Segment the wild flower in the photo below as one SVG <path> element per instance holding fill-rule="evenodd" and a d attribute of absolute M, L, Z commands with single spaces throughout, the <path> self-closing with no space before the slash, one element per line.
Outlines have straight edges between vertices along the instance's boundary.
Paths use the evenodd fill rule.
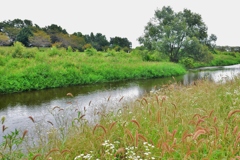
<path fill-rule="evenodd" d="M 137 160 L 141 158 L 140 156 L 136 155 L 136 152 L 135 154 L 137 147 L 131 146 L 129 147 L 124 148 L 126 149 L 126 158 L 130 160 Z"/>
<path fill-rule="evenodd" d="M 155 147 L 153 145 L 147 142 L 145 142 L 143 143 L 145 151 L 144 154 L 146 157 L 144 158 L 146 158 L 150 159 L 148 158 L 155 159 L 155 157 L 151 157 L 151 153 L 152 155 L 151 150 L 152 149 Z"/>
<path fill-rule="evenodd" d="M 102 145 L 104 148 L 105 153 L 103 154 L 105 154 L 105 158 L 110 158 L 114 159 L 115 156 L 114 155 L 116 151 L 115 146 L 114 144 L 110 143 L 110 141 L 109 140 L 105 140 L 103 144 Z"/>
<path fill-rule="evenodd" d="M 88 154 L 84 155 L 86 154 L 81 154 L 77 156 L 73 159 L 75 160 L 82 159 L 91 160 L 93 156 L 94 155 Z"/>

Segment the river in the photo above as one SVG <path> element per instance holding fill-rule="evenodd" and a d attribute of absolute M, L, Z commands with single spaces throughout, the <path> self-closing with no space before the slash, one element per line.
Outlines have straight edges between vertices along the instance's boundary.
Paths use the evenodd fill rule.
<path fill-rule="evenodd" d="M 33 124 L 29 116 L 33 117 L 34 121 L 42 124 L 52 122 L 54 124 L 62 122 L 54 122 L 53 108 L 57 106 L 65 111 L 60 115 L 67 118 L 72 116 L 69 110 L 77 110 L 86 115 L 85 118 L 93 122 L 98 120 L 93 118 L 96 113 L 101 110 L 115 110 L 121 107 L 131 100 L 136 99 L 146 94 L 155 89 L 160 89 L 162 85 L 168 84 L 176 82 L 185 85 L 190 85 L 193 81 L 201 79 L 208 79 L 217 83 L 224 83 L 227 79 L 231 79 L 240 73 L 240 65 L 232 65 L 234 66 L 216 67 L 208 67 L 191 70 L 184 75 L 172 78 L 173 77 L 163 78 L 125 81 L 86 85 L 72 86 L 68 87 L 25 92 L 12 94 L 0 95 L 0 118 L 5 115 L 6 119 L 4 124 L 7 128 L 5 132 L 0 131 L 0 145 L 2 140 L 2 136 L 12 131 L 16 128 L 22 130 L 32 130 Z M 74 96 L 67 96 L 67 93 L 70 93 Z"/>

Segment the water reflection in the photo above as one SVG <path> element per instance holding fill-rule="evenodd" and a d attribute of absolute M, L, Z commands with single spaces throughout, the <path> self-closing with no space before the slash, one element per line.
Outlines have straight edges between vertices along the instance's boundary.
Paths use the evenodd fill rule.
<path fill-rule="evenodd" d="M 200 79 L 207 79 L 213 81 L 217 83 L 222 82 L 226 82 L 226 80 L 230 80 L 234 78 L 235 76 L 240 74 L 240 65 L 231 65 L 233 66 L 217 67 L 205 67 L 192 70 L 190 70 L 185 76 L 184 74 L 183 80 L 183 84 L 185 85 L 189 84 L 194 81 Z"/>

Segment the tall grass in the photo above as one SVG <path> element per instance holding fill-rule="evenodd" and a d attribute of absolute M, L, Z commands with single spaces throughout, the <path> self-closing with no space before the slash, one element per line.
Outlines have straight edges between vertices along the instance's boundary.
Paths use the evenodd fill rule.
<path fill-rule="evenodd" d="M 71 50 L 59 49 L 55 47 L 44 50 L 40 50 L 36 48 L 26 48 L 17 42 L 13 47 L 4 48 L 0 48 L 0 93 L 8 93 L 25 91 L 30 90 L 35 90 L 81 84 L 87 84 L 103 82 L 116 81 L 130 79 L 139 79 L 170 76 L 184 74 L 185 70 L 183 67 L 177 64 L 170 63 L 146 62 L 142 61 L 141 55 L 134 53 L 126 53 L 122 51 L 118 52 L 113 51 L 99 52 L 93 49 L 88 49 L 84 52 L 71 52 Z"/>
<path fill-rule="evenodd" d="M 95 115 L 101 118 L 95 123 L 89 123 L 85 116 L 84 112 L 80 112 L 76 111 L 77 115 L 73 120 L 72 125 L 68 129 L 67 135 L 63 138 L 56 136 L 56 129 L 51 130 L 49 140 L 45 145 L 38 148 L 27 150 L 30 152 L 24 156 L 33 159 L 110 159 L 208 159 L 239 159 L 240 151 L 240 112 L 239 108 L 240 102 L 240 78 L 225 82 L 215 83 L 203 80 L 194 82 L 191 86 L 182 86 L 178 84 L 172 84 L 164 86 L 150 93 L 134 101 L 126 103 L 122 103 L 123 97 L 115 102 L 116 104 L 121 103 L 121 108 L 116 111 L 98 111 Z M 63 111 L 59 108 L 54 108 L 54 110 Z M 47 132 L 44 128 L 41 132 Z M 110 97 L 105 101 L 109 102 Z M 68 96 L 73 96 L 69 92 Z"/>

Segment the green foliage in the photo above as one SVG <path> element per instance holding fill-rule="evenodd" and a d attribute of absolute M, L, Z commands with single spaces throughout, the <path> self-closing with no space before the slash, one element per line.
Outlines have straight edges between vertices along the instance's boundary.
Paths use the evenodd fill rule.
<path fill-rule="evenodd" d="M 184 68 L 179 65 L 170 63 L 143 62 L 140 55 L 132 52 L 128 53 L 123 51 L 117 52 L 113 50 L 109 50 L 106 52 L 98 52 L 93 48 L 86 49 L 84 53 L 78 52 L 68 52 L 64 49 L 53 47 L 50 49 L 40 51 L 36 48 L 26 48 L 20 43 L 16 43 L 16 47 L 22 49 L 21 55 L 34 53 L 34 57 L 30 59 L 28 58 L 13 58 L 5 55 L 1 55 L 0 75 L 0 93 L 8 93 L 39 89 L 58 87 L 81 84 L 86 84 L 131 79 L 138 79 L 160 77 L 170 76 L 184 74 L 185 72 Z"/>
<path fill-rule="evenodd" d="M 184 49 L 181 51 L 184 52 L 185 56 L 183 57 L 189 57 L 195 60 L 195 61 L 206 62 L 210 62 L 213 58 L 213 57 L 209 51 L 208 50 L 207 46 L 201 44 L 197 38 L 195 37 L 191 37 L 193 38 L 188 38 L 185 42 Z"/>
<path fill-rule="evenodd" d="M 59 33 L 68 34 L 66 30 L 62 28 L 62 27 L 55 24 L 51 24 L 50 26 L 47 26 L 43 28 L 43 30 L 51 35 L 56 34 L 54 33 Z"/>
<path fill-rule="evenodd" d="M 187 68 L 193 68 L 194 66 L 194 60 L 191 58 L 182 58 L 179 63 L 182 64 Z"/>
<path fill-rule="evenodd" d="M 48 54 L 49 52 L 49 56 L 52 56 L 61 55 L 61 53 L 59 49 L 58 50 L 56 46 L 54 46 L 49 50 Z"/>
<path fill-rule="evenodd" d="M 240 54 L 236 52 L 232 52 L 222 51 L 224 52 L 217 51 L 217 54 L 220 55 L 228 55 L 236 58 L 236 57 Z"/>
<path fill-rule="evenodd" d="M 114 46 L 113 50 L 114 48 L 114 50 L 119 52 L 121 49 L 121 47 L 117 45 L 115 46 Z"/>
<path fill-rule="evenodd" d="M 103 56 L 106 57 L 112 56 L 116 56 L 117 52 L 116 52 L 113 50 L 108 49 L 106 52 L 103 52 Z"/>
<path fill-rule="evenodd" d="M 93 48 L 88 48 L 84 51 L 88 56 L 92 56 L 97 54 L 97 50 Z"/>
<path fill-rule="evenodd" d="M 27 49 L 24 51 L 23 58 L 34 58 L 36 53 L 39 51 L 38 48 L 34 47 L 33 48 Z"/>
<path fill-rule="evenodd" d="M 80 32 L 75 32 L 72 34 L 68 34 L 68 32 L 60 26 L 53 24 L 46 26 L 42 28 L 28 20 L 15 19 L 11 20 L 0 22 L 0 46 L 8 46 L 13 44 L 14 42 L 18 41 L 28 47 L 49 47 L 56 44 L 66 49 L 71 46 L 74 51 L 78 50 L 82 52 L 86 49 L 90 47 L 94 48 L 98 51 L 106 51 L 110 46 L 115 49 L 115 46 L 120 46 L 118 51 L 123 50 L 126 52 L 130 52 L 132 43 L 126 38 L 117 37 L 111 38 L 111 43 L 107 40 L 106 36 L 100 33 L 93 34 L 92 32 L 88 35 L 84 35 Z"/>
<path fill-rule="evenodd" d="M 23 58 L 24 53 L 25 49 L 25 48 L 22 44 L 21 42 L 15 42 L 14 45 L 14 51 L 12 55 L 13 58 Z"/>
<path fill-rule="evenodd" d="M 23 46 L 21 42 L 15 42 L 13 47 L 13 51 L 12 56 L 14 58 L 33 58 L 35 57 L 35 53 L 39 50 L 37 48 L 27 49 Z"/>
<path fill-rule="evenodd" d="M 16 40 L 20 42 L 26 46 L 29 46 L 29 37 L 33 35 L 33 34 L 30 29 L 31 28 L 25 27 L 19 32 L 19 33 L 16 38 Z"/>
<path fill-rule="evenodd" d="M 22 151 L 23 149 L 21 148 L 25 137 L 27 133 L 26 129 L 21 137 L 20 132 L 18 129 L 15 129 L 15 130 L 5 134 L 5 133 L 8 128 L 8 127 L 5 126 L 4 123 L 6 119 L 5 116 L 2 116 L 1 119 L 2 128 L 2 132 L 3 136 L 2 135 L 3 140 L 1 144 L 0 145 L 0 157 L 2 160 L 6 160 L 18 158 L 22 158 L 24 155 Z"/>
<path fill-rule="evenodd" d="M 29 43 L 32 45 L 30 46 L 39 47 L 50 47 L 51 45 L 51 40 L 49 35 L 45 32 L 41 30 L 38 30 L 32 33 L 34 34 L 30 37 L 29 38 Z"/>
<path fill-rule="evenodd" d="M 19 92 L 29 90 L 59 87 L 71 85 L 96 83 L 130 79 L 140 79 L 172 76 L 184 74 L 185 70 L 183 66 L 187 68 L 197 67 L 209 65 L 227 65 L 240 63 L 240 57 L 238 54 L 234 57 L 224 52 L 218 52 L 213 55 L 214 59 L 208 63 L 204 63 L 196 61 L 188 57 L 180 59 L 180 64 L 167 63 L 163 61 L 168 61 L 168 57 L 160 52 L 156 51 L 148 51 L 142 48 L 133 49 L 129 54 L 123 51 L 117 52 L 114 50 L 107 50 L 107 52 L 99 52 L 92 48 L 86 49 L 84 53 L 80 52 L 70 52 L 70 47 L 66 52 L 66 49 L 53 47 L 50 49 L 41 49 L 40 51 L 36 48 L 25 48 L 20 42 L 16 42 L 14 47 L 1 47 L 0 50 L 4 51 L 0 56 L 0 93 L 6 93 Z"/>
<path fill-rule="evenodd" d="M 116 48 L 118 46 L 120 48 L 125 48 L 125 50 L 130 50 L 131 46 L 132 48 L 132 43 L 126 38 L 116 37 L 118 36 L 114 37 L 111 37 L 110 40 L 110 45 L 112 48 Z"/>
<path fill-rule="evenodd" d="M 133 52 L 133 54 L 141 55 L 142 56 L 142 60 L 145 61 L 152 61 L 161 62 L 165 62 L 169 61 L 169 57 L 161 52 L 157 51 L 158 50 L 153 50 L 139 49 L 135 49 L 131 52 Z"/>
<path fill-rule="evenodd" d="M 73 50 L 71 46 L 68 46 L 67 51 L 68 52 L 73 52 Z"/>
<path fill-rule="evenodd" d="M 215 66 L 225 66 L 229 65 L 238 64 L 240 63 L 240 56 L 234 57 L 230 55 L 226 55 L 222 54 L 224 55 L 219 54 L 215 54 L 214 57 L 214 58 L 210 63 L 210 65 Z"/>
<path fill-rule="evenodd" d="M 186 57 L 190 57 L 196 60 L 206 61 L 206 58 L 200 59 L 200 57 L 205 57 L 207 49 L 204 49 L 204 45 L 208 42 L 207 27 L 202 20 L 201 16 L 186 9 L 182 12 L 175 13 L 170 6 L 166 7 L 164 6 L 162 10 L 156 9 L 154 16 L 145 28 L 143 36 L 138 39 L 140 43 L 150 50 L 157 50 L 169 56 L 171 62 L 178 62 L 181 58 Z M 210 36 L 211 40 L 215 40 L 217 36 Z"/>
<path fill-rule="evenodd" d="M 4 33 L 0 32 L 0 46 L 6 46 L 10 45 L 11 41 L 10 43 L 10 38 Z"/>

